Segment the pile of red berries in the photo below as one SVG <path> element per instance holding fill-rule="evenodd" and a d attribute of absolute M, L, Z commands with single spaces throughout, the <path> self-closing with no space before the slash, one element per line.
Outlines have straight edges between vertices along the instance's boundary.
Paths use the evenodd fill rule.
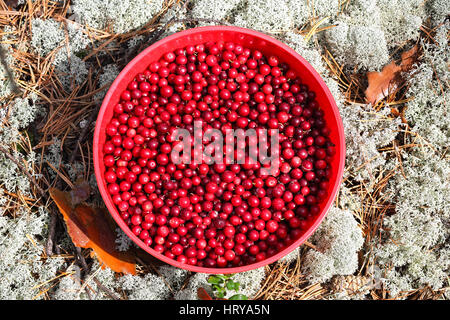
<path fill-rule="evenodd" d="M 103 147 L 107 189 L 122 218 L 137 237 L 156 251 L 179 262 L 204 267 L 230 267 L 241 266 L 264 260 L 282 250 L 301 236 L 319 213 L 319 205 L 327 196 L 331 174 L 330 165 L 335 149 L 329 139 L 330 131 L 324 120 L 324 114 L 316 100 L 316 96 L 291 68 L 274 56 L 266 57 L 258 50 L 251 50 L 238 44 L 217 42 L 188 46 L 165 54 L 157 61 L 153 62 L 130 82 L 114 108 L 114 115 L 106 128 L 106 141 Z M 215 129 L 224 132 L 228 129 L 277 129 L 279 133 L 279 168 L 265 175 L 259 162 L 251 164 L 217 163 L 209 165 L 205 163 L 174 164 L 170 155 L 177 142 L 171 137 L 174 130 L 181 128 L 194 133 L 194 121 L 202 121 L 202 130 Z"/>

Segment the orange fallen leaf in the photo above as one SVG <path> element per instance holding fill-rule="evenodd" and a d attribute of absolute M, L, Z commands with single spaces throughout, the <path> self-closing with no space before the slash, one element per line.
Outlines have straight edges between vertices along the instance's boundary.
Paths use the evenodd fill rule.
<path fill-rule="evenodd" d="M 417 60 L 418 47 L 416 44 L 415 46 L 401 55 L 400 64 L 394 61 L 382 68 L 381 72 L 371 72 L 367 73 L 368 82 L 369 84 L 365 92 L 367 102 L 373 105 L 397 89 L 401 84 L 403 80 L 400 76 L 401 72 L 409 71 Z"/>
<path fill-rule="evenodd" d="M 68 232 L 75 246 L 85 248 L 92 248 L 92 253 L 96 255 L 100 263 L 107 266 L 116 272 L 136 275 L 136 264 L 133 255 L 128 252 L 117 251 L 115 242 L 116 236 L 114 223 L 108 213 L 104 209 L 92 207 L 78 202 L 82 198 L 83 192 L 75 189 L 70 192 L 64 192 L 54 188 L 50 188 L 50 195 L 57 205 L 64 218 Z"/>

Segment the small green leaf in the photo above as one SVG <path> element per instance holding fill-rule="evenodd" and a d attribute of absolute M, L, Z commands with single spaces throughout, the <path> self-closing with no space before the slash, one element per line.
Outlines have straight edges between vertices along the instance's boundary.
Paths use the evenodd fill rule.
<path fill-rule="evenodd" d="M 235 282 L 234 283 L 234 290 L 237 291 L 239 290 L 240 284 L 241 283 Z"/>
<path fill-rule="evenodd" d="M 226 288 L 230 290 L 234 290 L 235 286 L 235 283 L 231 280 L 229 280 L 226 284 Z"/>
<path fill-rule="evenodd" d="M 224 298 L 225 294 L 222 292 L 220 292 L 216 294 L 216 297 L 219 298 Z"/>
<path fill-rule="evenodd" d="M 229 298 L 229 300 L 248 300 L 247 296 L 242 294 L 236 294 Z"/>
<path fill-rule="evenodd" d="M 223 282 L 223 279 L 220 278 L 216 276 L 210 276 L 207 281 L 209 282 L 207 283 L 214 284 L 219 284 Z"/>

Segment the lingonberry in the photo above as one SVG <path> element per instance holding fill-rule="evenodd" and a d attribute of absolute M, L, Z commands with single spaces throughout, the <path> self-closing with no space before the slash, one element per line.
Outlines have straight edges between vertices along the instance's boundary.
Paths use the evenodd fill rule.
<path fill-rule="evenodd" d="M 114 204 L 133 233 L 154 250 L 181 263 L 213 268 L 239 266 L 261 261 L 283 249 L 301 236 L 320 211 L 319 203 L 326 199 L 330 185 L 331 161 L 337 150 L 330 140 L 331 130 L 327 126 L 315 93 L 298 77 L 296 72 L 276 56 L 265 57 L 262 52 L 231 42 L 210 43 L 191 45 L 165 53 L 130 81 L 113 108 L 112 118 L 105 128 L 106 140 L 103 146 L 104 179 Z M 210 129 L 218 130 L 225 135 L 228 129 L 253 129 L 258 137 L 265 130 L 271 136 L 278 132 L 280 140 L 279 149 L 270 151 L 278 168 L 263 174 L 270 164 L 262 158 L 255 162 L 251 162 L 258 154 L 258 141 L 248 137 L 249 149 L 245 148 L 248 141 L 237 140 L 238 150 L 223 150 L 234 152 L 234 158 L 246 161 L 217 162 L 213 153 L 202 161 L 186 164 L 186 155 L 175 155 L 181 145 L 172 135 L 179 128 L 194 134 L 195 121 L 202 121 L 201 134 Z M 192 147 L 196 139 L 206 146 L 208 140 L 201 136 L 189 140 Z"/>

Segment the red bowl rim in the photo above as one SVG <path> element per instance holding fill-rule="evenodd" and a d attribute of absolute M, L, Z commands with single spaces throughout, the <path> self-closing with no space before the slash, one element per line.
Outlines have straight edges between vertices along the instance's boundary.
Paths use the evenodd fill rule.
<path fill-rule="evenodd" d="M 175 33 L 160 40 L 148 47 L 136 56 L 120 73 L 110 87 L 103 101 L 98 114 L 94 135 L 93 144 L 93 158 L 96 178 L 98 182 L 103 180 L 103 173 L 100 168 L 99 159 L 99 153 L 100 125 L 112 95 L 118 85 L 129 71 L 132 71 L 137 62 L 144 58 L 154 47 L 162 45 L 172 40 L 198 33 L 223 31 L 228 32 L 235 32 L 255 37 L 264 40 L 285 50 L 299 61 L 307 70 L 313 74 L 330 104 L 337 124 L 338 138 L 340 141 L 340 155 L 337 173 L 338 177 L 328 198 L 321 212 L 316 220 L 302 236 L 289 246 L 283 250 L 268 258 L 259 262 L 239 267 L 223 268 L 211 268 L 195 266 L 184 264 L 160 254 L 153 249 L 145 245 L 141 239 L 134 235 L 125 222 L 121 218 L 106 189 L 102 183 L 98 183 L 99 190 L 108 210 L 121 229 L 140 247 L 153 256 L 164 262 L 176 267 L 195 272 L 214 274 L 227 274 L 248 271 L 262 267 L 272 263 L 282 258 L 304 243 L 317 228 L 328 212 L 334 200 L 341 183 L 344 168 L 345 158 L 345 146 L 344 129 L 337 105 L 330 91 L 321 77 L 313 67 L 301 56 L 294 50 L 282 42 L 263 33 L 249 29 L 232 26 L 208 26 L 206 27 L 198 27 Z"/>

